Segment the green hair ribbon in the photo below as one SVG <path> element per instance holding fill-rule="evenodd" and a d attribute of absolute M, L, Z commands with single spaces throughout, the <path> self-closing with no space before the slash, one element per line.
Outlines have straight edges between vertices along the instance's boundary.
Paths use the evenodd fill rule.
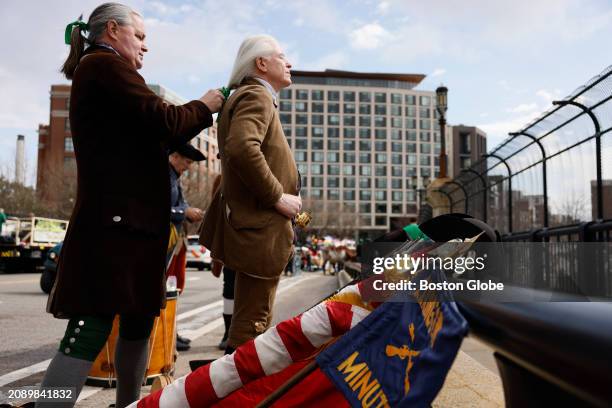
<path fill-rule="evenodd" d="M 225 87 L 225 86 L 219 89 L 220 93 L 221 92 L 224 97 L 226 101 L 229 97 L 231 92 L 231 90 L 229 87 Z M 216 122 L 219 122 L 221 113 L 221 109 L 218 114 Z"/>
<path fill-rule="evenodd" d="M 79 20 L 72 22 L 67 25 L 65 31 L 65 44 L 69 45 L 71 42 L 72 31 L 73 31 L 75 27 L 79 27 L 82 31 L 88 31 L 89 27 L 87 23 L 83 21 Z"/>

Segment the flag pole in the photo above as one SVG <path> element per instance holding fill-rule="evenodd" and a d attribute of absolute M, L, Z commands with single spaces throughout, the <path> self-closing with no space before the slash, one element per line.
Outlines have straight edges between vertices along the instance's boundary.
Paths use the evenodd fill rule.
<path fill-rule="evenodd" d="M 290 378 L 278 388 L 269 395 L 256 406 L 256 408 L 269 408 L 274 403 L 287 393 L 289 390 L 300 382 L 310 374 L 317 369 L 318 366 L 315 358 L 313 360 Z"/>

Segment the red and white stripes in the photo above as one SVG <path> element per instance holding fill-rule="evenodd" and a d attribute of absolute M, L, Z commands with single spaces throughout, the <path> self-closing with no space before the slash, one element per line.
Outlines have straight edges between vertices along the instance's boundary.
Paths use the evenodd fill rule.
<path fill-rule="evenodd" d="M 343 334 L 356 325 L 371 312 L 362 302 L 357 284 L 344 289 L 330 300 L 321 303 L 300 315 L 280 323 L 256 338 L 239 347 L 233 354 L 224 356 L 184 377 L 177 379 L 173 383 L 141 400 L 130 405 L 131 408 L 150 408 L 209 407 L 251 381 L 280 372 L 294 362 L 310 357 L 322 346 L 334 338 Z"/>

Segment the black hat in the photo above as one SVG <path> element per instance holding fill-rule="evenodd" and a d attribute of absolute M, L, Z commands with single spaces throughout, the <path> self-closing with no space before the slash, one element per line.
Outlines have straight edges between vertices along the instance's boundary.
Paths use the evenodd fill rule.
<path fill-rule="evenodd" d="M 169 150 L 171 154 L 175 152 L 181 155 L 194 161 L 200 161 L 208 159 L 204 154 L 190 143 L 185 143 L 187 144 L 182 145 L 177 148 Z"/>

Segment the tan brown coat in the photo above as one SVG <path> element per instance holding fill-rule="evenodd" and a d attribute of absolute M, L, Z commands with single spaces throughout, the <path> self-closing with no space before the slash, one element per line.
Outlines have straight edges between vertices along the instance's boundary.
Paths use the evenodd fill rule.
<path fill-rule="evenodd" d="M 210 249 L 213 257 L 222 261 L 229 268 L 258 277 L 267 278 L 277 278 L 284 269 L 292 251 L 293 233 L 291 221 L 276 211 L 273 206 L 280 198 L 282 193 L 297 194 L 298 174 L 293 156 L 284 134 L 272 94 L 257 80 L 250 79 L 244 81 L 224 105 L 219 123 L 218 138 L 223 178 L 221 187 L 214 197 L 203 222 L 200 239 L 201 243 Z"/>

